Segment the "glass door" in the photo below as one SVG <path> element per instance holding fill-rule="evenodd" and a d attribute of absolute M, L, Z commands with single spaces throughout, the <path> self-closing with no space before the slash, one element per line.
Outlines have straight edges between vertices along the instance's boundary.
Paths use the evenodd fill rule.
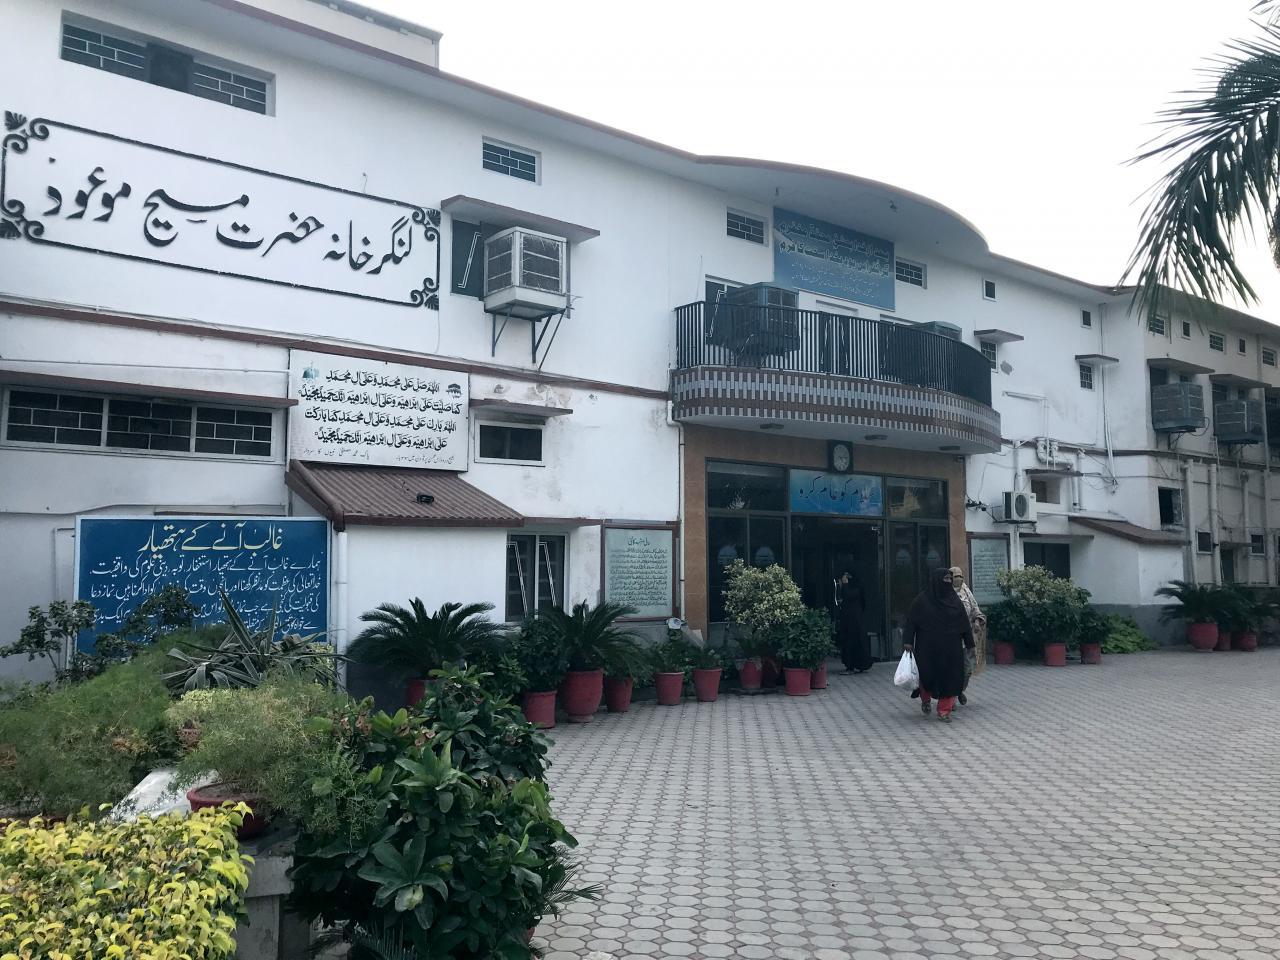
<path fill-rule="evenodd" d="M 888 660 L 901 656 L 901 628 L 912 603 L 922 588 L 920 546 L 918 536 L 919 525 L 912 523 L 890 523 L 887 543 L 888 617 L 889 630 L 885 645 Z"/>

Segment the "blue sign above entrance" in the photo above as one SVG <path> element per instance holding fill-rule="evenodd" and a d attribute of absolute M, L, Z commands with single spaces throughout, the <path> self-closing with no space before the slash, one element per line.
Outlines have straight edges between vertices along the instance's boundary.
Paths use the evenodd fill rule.
<path fill-rule="evenodd" d="M 774 208 L 774 284 L 833 296 L 890 310 L 895 308 L 895 265 L 893 244 L 886 240 L 780 208 Z"/>
<path fill-rule="evenodd" d="M 792 469 L 790 473 L 790 510 L 796 513 L 812 513 L 859 517 L 883 517 L 883 482 L 879 476 L 849 475 Z"/>

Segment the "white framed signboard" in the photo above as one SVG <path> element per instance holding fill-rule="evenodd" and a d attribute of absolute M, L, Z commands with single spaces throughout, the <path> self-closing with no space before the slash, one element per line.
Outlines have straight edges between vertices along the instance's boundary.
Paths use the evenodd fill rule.
<path fill-rule="evenodd" d="M 302 460 L 363 465 L 400 466 L 462 471 L 468 469 L 469 376 L 464 373 L 293 349 L 290 359 L 290 397 L 299 401 L 289 414 L 290 458 Z"/>
<path fill-rule="evenodd" d="M 674 531 L 668 529 L 605 527 L 603 549 L 605 600 L 635 607 L 634 618 L 669 618 L 673 613 L 674 555 Z"/>
<path fill-rule="evenodd" d="M 996 603 L 1005 599 L 997 583 L 997 575 L 1009 568 L 1009 542 L 1007 538 L 977 538 L 970 540 L 970 586 L 980 606 Z"/>

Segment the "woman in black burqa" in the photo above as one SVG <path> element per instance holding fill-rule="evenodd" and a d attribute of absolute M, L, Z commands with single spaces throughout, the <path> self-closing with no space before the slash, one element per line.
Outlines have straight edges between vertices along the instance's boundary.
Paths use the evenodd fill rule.
<path fill-rule="evenodd" d="M 919 693 L 922 711 L 929 714 L 933 696 L 938 699 L 938 718 L 944 722 L 950 722 L 955 703 L 964 686 L 964 651 L 973 649 L 974 641 L 969 619 L 964 606 L 953 587 L 951 570 L 944 568 L 930 572 L 928 586 L 915 599 L 906 617 L 903 636 L 904 651 L 913 651 L 920 677 Z"/>
<path fill-rule="evenodd" d="M 855 673 L 869 670 L 873 664 L 868 636 L 864 625 L 865 596 L 847 570 L 836 582 L 835 596 L 837 640 L 842 661 L 847 671 Z"/>

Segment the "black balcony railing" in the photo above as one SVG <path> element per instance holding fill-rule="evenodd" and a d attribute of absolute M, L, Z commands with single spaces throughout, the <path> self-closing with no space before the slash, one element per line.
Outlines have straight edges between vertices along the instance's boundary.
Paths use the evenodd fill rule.
<path fill-rule="evenodd" d="M 979 351 L 952 339 L 903 324 L 776 306 L 736 305 L 720 302 L 693 302 L 676 309 L 677 343 L 677 367 L 732 366 L 841 376 L 928 387 L 956 394 L 991 406 L 991 363 Z"/>

